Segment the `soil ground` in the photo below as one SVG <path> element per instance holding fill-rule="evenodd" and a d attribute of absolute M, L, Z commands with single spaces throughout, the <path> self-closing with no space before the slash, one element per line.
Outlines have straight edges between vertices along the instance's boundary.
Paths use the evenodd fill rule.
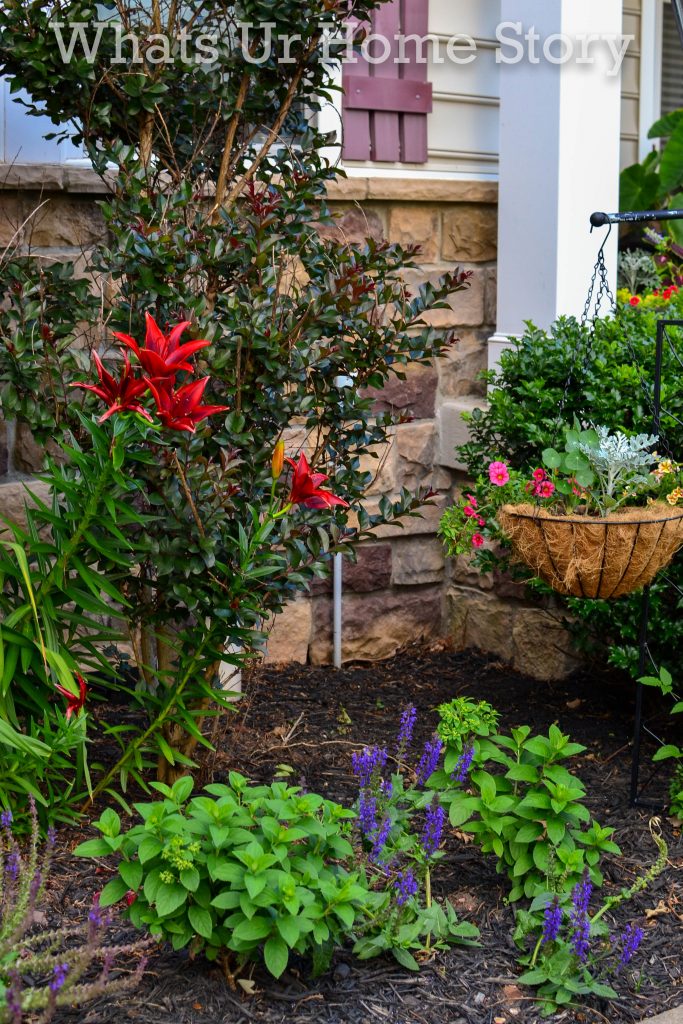
<path fill-rule="evenodd" d="M 356 796 L 356 782 L 350 770 L 350 751 L 368 743 L 392 744 L 401 710 L 412 701 L 419 710 L 416 738 L 420 743 L 433 733 L 438 704 L 461 694 L 490 701 L 500 711 L 502 730 L 525 723 L 541 733 L 553 722 L 587 748 L 572 766 L 587 786 L 589 810 L 601 824 L 614 826 L 623 857 L 605 859 L 606 895 L 630 885 L 657 857 L 647 822 L 658 813 L 669 849 L 669 868 L 630 904 L 629 916 L 646 928 L 636 973 L 620 976 L 620 1000 L 579 1011 L 566 1010 L 552 1020 L 630 1024 L 683 1003 L 683 844 L 680 828 L 661 815 L 666 802 L 667 767 L 652 775 L 652 746 L 645 744 L 642 760 L 643 806 L 630 808 L 628 797 L 634 695 L 632 682 L 620 674 L 584 672 L 563 683 L 541 683 L 516 675 L 499 663 L 469 653 L 415 647 L 382 664 L 350 664 L 342 670 L 293 666 L 282 669 L 261 668 L 248 676 L 238 715 L 230 716 L 217 751 L 203 763 L 200 781 L 220 780 L 233 768 L 257 780 L 270 781 L 277 765 L 290 764 L 300 785 L 349 804 Z M 152 953 L 142 984 L 129 994 L 102 998 L 80 1010 L 59 1010 L 55 1022 L 91 1024 L 251 1024 L 318 1024 L 508 1024 L 514 1021 L 535 1024 L 540 1018 L 532 990 L 517 988 L 512 909 L 505 904 L 506 879 L 496 873 L 493 861 L 452 833 L 436 875 L 436 895 L 448 895 L 462 918 L 473 921 L 481 929 L 481 948 L 440 951 L 417 975 L 404 971 L 391 958 L 358 963 L 346 949 L 337 955 L 328 974 L 312 981 L 303 962 L 293 965 L 277 983 L 258 965 L 254 969 L 255 995 L 248 997 L 229 991 L 217 967 L 162 949 Z M 92 895 L 109 879 L 109 869 L 69 857 L 69 851 L 90 831 L 62 835 L 49 892 L 49 914 L 85 917 Z M 648 726 L 672 742 L 678 741 L 666 703 L 647 691 Z M 131 934 L 125 926 L 114 926 L 118 942 Z"/>

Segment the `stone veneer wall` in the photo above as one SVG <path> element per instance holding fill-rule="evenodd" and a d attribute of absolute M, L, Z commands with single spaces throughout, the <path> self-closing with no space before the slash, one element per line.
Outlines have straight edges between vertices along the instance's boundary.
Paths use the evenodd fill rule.
<path fill-rule="evenodd" d="M 340 216 L 335 232 L 354 242 L 369 236 L 423 247 L 420 269 L 405 272 L 415 286 L 457 266 L 474 271 L 470 289 L 454 295 L 450 307 L 430 314 L 434 326 L 455 330 L 459 341 L 435 366 L 408 368 L 406 381 L 396 380 L 376 396 L 377 409 L 391 408 L 411 419 L 395 428 L 391 443 L 366 465 L 376 475 L 368 494 L 368 506 L 376 505 L 381 494 L 424 485 L 438 492 L 434 505 L 400 527 L 381 527 L 376 540 L 360 547 L 357 565 L 344 565 L 343 659 L 378 659 L 392 655 L 405 644 L 420 638 L 450 636 L 459 646 L 473 646 L 495 654 L 518 669 L 542 676 L 563 674 L 572 663 L 563 632 L 550 611 L 526 604 L 519 589 L 504 581 L 483 580 L 461 560 L 447 562 L 435 533 L 440 513 L 462 479 L 462 468 L 455 459 L 454 446 L 467 437 L 461 413 L 483 402 L 484 390 L 478 375 L 487 365 L 487 340 L 496 328 L 496 291 L 497 186 L 493 183 L 369 178 L 342 179 L 331 188 L 330 199 Z M 102 236 L 103 224 L 93 198 L 102 186 L 90 171 L 78 168 L 13 166 L 0 184 L 0 251 L 12 241 L 18 228 L 42 202 L 44 206 L 29 220 L 32 251 L 43 259 L 79 259 Z M 332 657 L 332 607 L 330 582 L 320 582 L 309 597 L 298 598 L 274 623 L 269 642 L 269 660 L 329 663 Z M 21 519 L 25 482 L 40 466 L 40 452 L 24 426 L 0 423 L 0 514 Z M 539 664 L 539 650 L 547 652 Z"/>

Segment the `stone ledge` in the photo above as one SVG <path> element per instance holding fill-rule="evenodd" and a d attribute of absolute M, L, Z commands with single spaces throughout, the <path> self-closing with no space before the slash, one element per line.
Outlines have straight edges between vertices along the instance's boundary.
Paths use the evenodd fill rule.
<path fill-rule="evenodd" d="M 74 193 L 104 195 L 108 193 L 107 184 L 91 168 L 48 163 L 22 164 L 15 163 L 0 168 L 0 190 L 62 191 Z"/>
<path fill-rule="evenodd" d="M 328 198 L 332 200 L 361 201 L 366 199 L 395 201 L 457 203 L 478 203 L 495 204 L 498 200 L 498 184 L 493 182 L 444 179 L 406 178 L 387 178 L 368 176 L 352 176 L 331 182 L 328 187 Z"/>
<path fill-rule="evenodd" d="M 362 201 L 367 199 L 388 201 L 496 204 L 498 200 L 498 184 L 493 182 L 444 179 L 402 178 L 385 178 L 369 176 L 339 178 L 328 185 L 328 198 L 332 201 Z M 38 163 L 25 164 L 15 163 L 7 165 L 0 170 L 0 190 L 49 190 L 88 194 L 108 194 L 107 184 L 92 168 L 62 164 Z"/>
<path fill-rule="evenodd" d="M 470 441 L 469 427 L 461 417 L 464 412 L 470 413 L 476 408 L 485 409 L 487 404 L 483 398 L 476 396 L 465 396 L 452 400 L 443 402 L 437 412 L 438 434 L 438 444 L 436 460 L 439 465 L 453 469 L 463 471 L 467 468 L 458 458 L 454 449 Z"/>
<path fill-rule="evenodd" d="M 26 529 L 26 506 L 33 507 L 30 491 L 41 501 L 49 503 L 49 485 L 29 476 L 0 481 L 0 514 L 3 518 L 15 523 Z M 7 529 L 4 524 L 0 524 L 0 532 Z"/>
<path fill-rule="evenodd" d="M 644 1019 L 640 1024 L 683 1024 L 683 1004 L 677 1007 L 658 1015 Z"/>

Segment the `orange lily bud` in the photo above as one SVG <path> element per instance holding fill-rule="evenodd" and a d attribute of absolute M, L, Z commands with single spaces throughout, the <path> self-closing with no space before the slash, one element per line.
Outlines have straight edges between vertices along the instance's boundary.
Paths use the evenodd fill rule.
<path fill-rule="evenodd" d="M 279 478 L 283 470 L 284 464 L 285 445 L 283 440 L 279 440 L 275 446 L 273 453 L 271 465 L 272 477 L 275 481 Z"/>

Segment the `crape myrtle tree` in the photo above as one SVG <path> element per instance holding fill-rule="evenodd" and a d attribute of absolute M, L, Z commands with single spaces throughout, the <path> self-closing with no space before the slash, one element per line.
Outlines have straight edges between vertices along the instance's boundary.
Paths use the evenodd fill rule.
<path fill-rule="evenodd" d="M 29 97 L 26 113 L 51 117 L 57 134 L 81 144 L 109 191 L 101 205 L 107 238 L 87 255 L 89 281 L 76 277 L 71 263 L 48 263 L 18 249 L 2 268 L 0 327 L 1 400 L 4 416 L 28 423 L 36 438 L 88 449 L 93 437 L 84 426 L 104 411 L 97 395 L 69 386 L 78 381 L 96 382 L 91 356 L 94 349 L 114 376 L 122 360 L 112 334 L 122 331 L 144 344 L 145 314 L 150 313 L 163 331 L 188 321 L 186 339 L 210 340 L 191 360 L 197 378 L 210 377 L 202 401 L 228 408 L 167 441 L 144 440 L 149 457 L 135 460 L 137 522 L 126 523 L 125 534 L 135 553 L 135 564 L 121 584 L 129 627 L 148 691 L 171 683 L 200 635 L 211 634 L 201 672 L 209 682 L 229 644 L 253 648 L 253 630 L 328 567 L 330 550 L 344 550 L 378 523 L 417 512 L 428 495 L 403 493 L 370 516 L 361 504 L 371 476 L 361 469 L 361 457 L 386 440 L 393 424 L 389 415 L 374 415 L 368 394 L 412 362 L 428 363 L 453 339 L 425 324 L 424 314 L 467 285 L 468 274 L 456 269 L 439 284 L 408 293 L 400 273 L 414 263 L 418 251 L 373 241 L 354 246 L 318 229 L 332 220 L 324 194 L 338 172 L 325 155 L 333 141 L 316 130 L 316 113 L 330 97 L 330 67 L 321 44 L 325 33 L 334 37 L 350 14 L 362 21 L 382 0 L 277 0 L 188 0 L 151 0 L 97 4 L 73 0 L 9 2 L 0 9 L 0 72 Z M 277 441 L 303 437 L 309 462 L 350 506 L 303 510 L 270 523 L 267 546 L 278 553 L 278 570 L 268 564 L 245 579 L 240 560 L 270 499 L 272 454 Z M 93 550 L 89 563 L 114 573 L 104 551 Z M 180 736 L 170 731 L 165 738 L 177 750 Z"/>

